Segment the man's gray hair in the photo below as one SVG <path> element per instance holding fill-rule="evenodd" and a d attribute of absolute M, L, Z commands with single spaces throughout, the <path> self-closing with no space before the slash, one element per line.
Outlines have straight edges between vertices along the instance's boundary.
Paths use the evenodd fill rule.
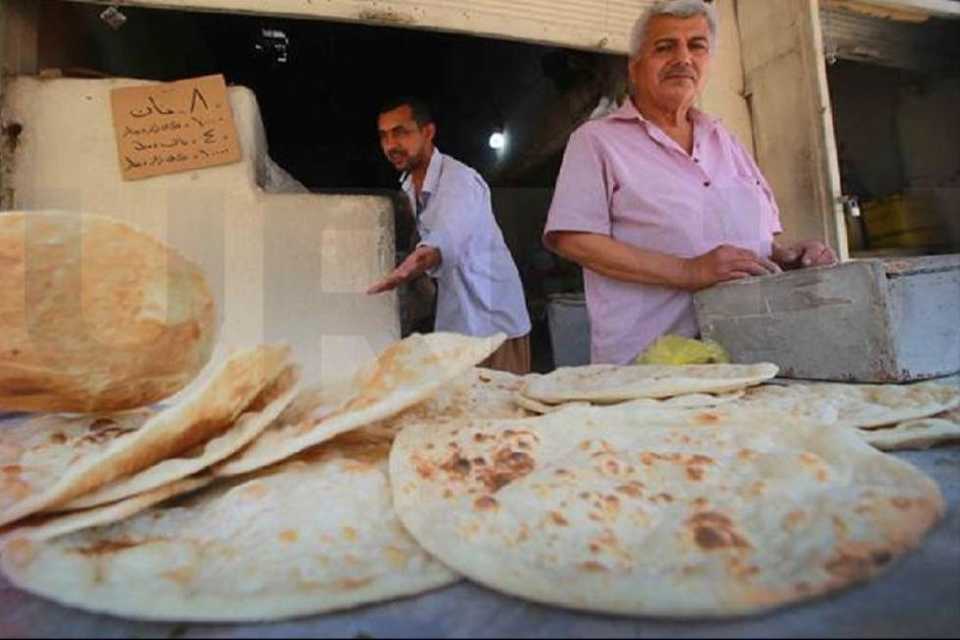
<path fill-rule="evenodd" d="M 703 15 L 708 23 L 712 45 L 717 42 L 717 14 L 714 6 L 702 0 L 657 0 L 644 11 L 635 23 L 631 34 L 629 46 L 629 57 L 634 58 L 640 51 L 645 39 L 648 25 L 651 19 L 658 16 L 669 16 L 681 18 L 686 18 Z"/>

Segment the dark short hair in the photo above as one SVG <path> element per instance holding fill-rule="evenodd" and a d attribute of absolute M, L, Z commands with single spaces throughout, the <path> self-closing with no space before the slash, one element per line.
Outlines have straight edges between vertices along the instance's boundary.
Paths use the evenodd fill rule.
<path fill-rule="evenodd" d="M 385 101 L 381 105 L 379 112 L 381 114 L 406 106 L 410 107 L 413 118 L 420 127 L 424 126 L 433 122 L 433 117 L 430 109 L 426 102 L 418 98 L 410 96 L 398 96 Z"/>

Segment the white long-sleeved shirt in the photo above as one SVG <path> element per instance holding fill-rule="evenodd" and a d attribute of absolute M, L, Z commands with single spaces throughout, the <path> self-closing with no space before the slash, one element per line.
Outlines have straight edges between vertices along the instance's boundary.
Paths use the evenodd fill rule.
<path fill-rule="evenodd" d="M 481 176 L 470 167 L 434 149 L 418 202 L 412 178 L 408 173 L 401 176 L 402 188 L 410 200 L 421 240 L 418 246 L 429 246 L 439 249 L 442 263 L 428 273 L 438 281 L 438 294 L 435 330 L 455 332 L 484 338 L 502 332 L 511 338 L 527 335 L 531 327 L 518 271 L 493 215 L 489 188 Z"/>

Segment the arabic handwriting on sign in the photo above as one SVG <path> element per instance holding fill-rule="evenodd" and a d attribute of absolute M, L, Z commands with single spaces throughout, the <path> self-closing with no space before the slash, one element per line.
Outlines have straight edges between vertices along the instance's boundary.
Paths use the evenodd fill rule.
<path fill-rule="evenodd" d="M 209 106 L 203 94 L 199 88 L 194 88 L 191 98 L 190 113 L 193 114 L 199 104 L 203 104 L 202 105 L 204 109 L 209 111 Z"/>
<path fill-rule="evenodd" d="M 160 88 L 138 87 L 126 94 L 118 93 L 114 105 L 115 130 L 125 179 L 148 177 L 237 161 L 239 154 L 232 115 L 222 113 L 230 108 L 222 84 L 197 84 L 191 81 Z"/>
<path fill-rule="evenodd" d="M 134 128 L 127 125 L 123 133 L 124 138 L 132 136 L 152 135 L 172 131 L 176 131 L 182 129 L 186 129 L 192 126 L 188 124 L 182 124 L 173 120 L 172 122 L 167 122 L 161 125 L 155 124 L 148 127 Z"/>
<path fill-rule="evenodd" d="M 222 148 L 215 150 L 210 150 L 200 149 L 191 156 L 182 152 L 165 154 L 155 153 L 148 159 L 138 160 L 129 156 L 123 156 L 126 164 L 125 170 L 142 169 L 152 167 L 158 167 L 173 164 L 179 164 L 193 160 L 199 160 L 226 155 L 231 151 L 227 148 Z"/>
<path fill-rule="evenodd" d="M 161 115 L 174 115 L 177 113 L 173 110 L 159 105 L 154 97 L 150 96 L 148 99 L 149 105 L 144 109 L 132 109 L 129 114 L 135 118 L 143 118 L 154 114 Z"/>
<path fill-rule="evenodd" d="M 136 151 L 145 151 L 160 148 L 172 148 L 181 146 L 186 147 L 190 146 L 190 141 L 182 137 L 178 136 L 166 142 L 160 141 L 149 143 L 145 143 L 140 140 L 133 140 L 133 146 Z"/>
<path fill-rule="evenodd" d="M 193 157 L 196 160 L 200 160 L 212 158 L 225 155 L 231 152 L 228 147 L 215 150 L 199 149 Z"/>

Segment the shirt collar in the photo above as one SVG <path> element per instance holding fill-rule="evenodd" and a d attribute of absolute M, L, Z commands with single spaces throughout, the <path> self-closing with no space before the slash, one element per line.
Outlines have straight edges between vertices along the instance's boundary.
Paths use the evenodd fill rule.
<path fill-rule="evenodd" d="M 628 96 L 624 101 L 621 107 L 609 114 L 605 119 L 616 120 L 638 120 L 645 125 L 652 124 L 650 121 L 643 117 L 636 107 L 632 99 Z M 720 123 L 720 118 L 715 118 L 692 106 L 689 111 L 695 125 L 702 125 L 707 127 L 712 130 Z"/>
<path fill-rule="evenodd" d="M 422 187 L 421 194 L 431 194 L 435 192 L 440 175 L 440 170 L 442 162 L 442 155 L 436 147 L 434 146 Z M 412 194 L 413 190 L 412 175 L 408 172 L 404 172 L 399 179 L 403 190 Z"/>

